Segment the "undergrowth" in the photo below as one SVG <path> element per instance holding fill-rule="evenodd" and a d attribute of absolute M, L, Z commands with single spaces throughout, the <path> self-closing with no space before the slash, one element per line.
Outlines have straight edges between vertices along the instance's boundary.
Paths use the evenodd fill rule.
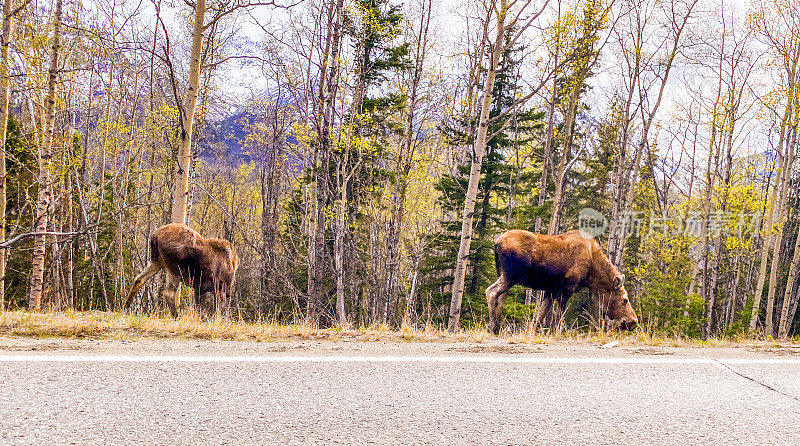
<path fill-rule="evenodd" d="M 8 336 L 45 338 L 51 337 L 132 340 L 143 338 L 272 341 L 301 340 L 409 342 L 506 342 L 512 344 L 545 344 L 570 341 L 600 344 L 615 341 L 628 345 L 679 346 L 729 346 L 758 343 L 764 345 L 783 344 L 773 340 L 756 339 L 740 333 L 703 340 L 677 336 L 642 327 L 631 333 L 608 330 L 592 330 L 558 327 L 545 329 L 535 328 L 531 322 L 514 329 L 507 327 L 497 336 L 490 334 L 485 326 L 477 325 L 451 333 L 431 323 L 403 324 L 396 329 L 386 325 L 374 325 L 366 327 L 338 326 L 321 329 L 306 321 L 287 325 L 272 322 L 242 322 L 219 316 L 203 318 L 190 311 L 176 319 L 166 316 L 153 316 L 112 312 L 91 311 L 87 312 L 69 311 L 36 312 L 20 311 L 0 311 L 0 335 Z M 800 343 L 800 337 L 782 343 Z"/>

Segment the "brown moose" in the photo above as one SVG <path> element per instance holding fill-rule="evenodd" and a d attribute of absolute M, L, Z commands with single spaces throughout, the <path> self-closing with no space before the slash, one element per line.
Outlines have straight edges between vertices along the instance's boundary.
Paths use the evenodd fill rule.
<path fill-rule="evenodd" d="M 212 312 L 218 302 L 217 298 L 222 298 L 221 305 L 223 311 L 229 300 L 231 289 L 239 261 L 237 254 L 229 241 L 213 238 L 206 238 L 185 224 L 173 223 L 159 227 L 150 237 L 150 261 L 144 271 L 135 279 L 124 308 L 129 309 L 136 294 L 146 282 L 162 269 L 167 270 L 167 283 L 163 292 L 163 296 L 173 317 L 177 317 L 177 308 L 179 297 L 176 292 L 180 282 L 193 288 L 196 305 L 208 314 Z"/>
<path fill-rule="evenodd" d="M 596 302 L 603 311 L 603 315 L 613 320 L 621 329 L 632 330 L 639 324 L 623 284 L 624 277 L 608 259 L 595 239 L 585 238 L 577 230 L 558 235 L 542 235 L 523 230 L 510 230 L 498 236 L 494 247 L 496 268 L 499 278 L 486 291 L 490 320 L 490 330 L 495 334 L 499 333 L 500 321 L 508 290 L 516 284 L 545 292 L 543 307 L 536 324 L 542 324 L 544 317 L 552 308 L 554 298 L 563 309 L 571 295 L 579 289 L 586 288 L 593 292 Z"/>

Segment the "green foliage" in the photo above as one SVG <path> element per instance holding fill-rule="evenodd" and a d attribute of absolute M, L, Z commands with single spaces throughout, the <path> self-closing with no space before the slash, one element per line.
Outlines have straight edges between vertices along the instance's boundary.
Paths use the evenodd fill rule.
<path fill-rule="evenodd" d="M 696 293 L 686 296 L 692 279 L 693 264 L 688 254 L 691 241 L 684 237 L 664 238 L 659 235 L 645 238 L 641 246 L 644 254 L 637 267 L 630 269 L 628 276 L 633 289 L 637 291 L 634 306 L 640 317 L 640 322 L 643 326 L 667 331 L 674 335 L 699 337 L 703 319 L 704 302 Z"/>
<path fill-rule="evenodd" d="M 483 322 L 488 308 L 483 290 L 497 278 L 493 250 L 495 236 L 511 227 L 530 227 L 535 217 L 534 209 L 525 199 L 538 177 L 529 171 L 523 171 L 514 186 L 512 182 L 518 170 L 508 157 L 514 149 L 533 144 L 541 125 L 542 114 L 533 110 L 520 111 L 508 117 L 500 115 L 511 108 L 521 87 L 518 72 L 520 60 L 515 58 L 521 49 L 513 48 L 503 53 L 499 63 L 493 91 L 490 119 L 498 117 L 489 125 L 488 134 L 493 136 L 488 140 L 486 154 L 483 160 L 474 217 L 474 229 L 470 250 L 462 308 L 462 323 Z M 450 299 L 450 286 L 453 281 L 452 271 L 460 242 L 461 216 L 469 180 L 470 164 L 459 165 L 455 176 L 444 176 L 435 187 L 439 193 L 438 205 L 451 217 L 441 220 L 441 233 L 435 237 L 421 269 L 424 278 L 422 288 L 431 292 L 436 302 L 444 306 Z M 479 116 L 455 117 L 452 124 L 442 129 L 448 141 L 455 147 L 463 147 L 464 143 L 473 139 L 472 131 Z M 509 196 L 512 187 L 516 187 L 518 198 L 524 203 L 515 208 L 510 219 L 508 214 Z M 510 302 L 508 311 L 514 312 L 518 309 Z"/>
<path fill-rule="evenodd" d="M 15 232 L 24 232 L 33 224 L 33 214 L 34 210 L 32 205 L 35 201 L 37 192 L 35 177 L 37 167 L 36 148 L 35 143 L 23 135 L 21 125 L 11 114 L 8 119 L 6 139 L 5 143 L 7 170 L 6 182 L 7 186 L 6 233 Z M 28 284 L 31 271 L 30 258 L 31 240 L 27 240 L 15 245 L 13 249 L 7 251 L 7 268 L 5 282 L 7 306 L 12 307 L 18 307 L 26 305 Z"/>

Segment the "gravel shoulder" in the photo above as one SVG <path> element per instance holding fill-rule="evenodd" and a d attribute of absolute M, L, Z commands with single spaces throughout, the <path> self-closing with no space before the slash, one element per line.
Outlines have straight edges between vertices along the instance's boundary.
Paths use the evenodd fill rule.
<path fill-rule="evenodd" d="M 168 339 L 109 340 L 56 338 L 0 337 L 0 354 L 24 354 L 109 355 L 264 356 L 460 356 L 577 357 L 653 357 L 666 356 L 678 358 L 693 358 L 697 357 L 749 359 L 772 358 L 800 358 L 800 345 L 788 344 L 751 343 L 722 347 L 677 347 L 628 345 L 623 341 L 610 348 L 584 341 L 558 341 L 547 344 L 520 344 L 501 339 L 491 339 L 481 342 L 411 342 L 291 340 L 275 342 L 233 341 L 219 341 Z"/>

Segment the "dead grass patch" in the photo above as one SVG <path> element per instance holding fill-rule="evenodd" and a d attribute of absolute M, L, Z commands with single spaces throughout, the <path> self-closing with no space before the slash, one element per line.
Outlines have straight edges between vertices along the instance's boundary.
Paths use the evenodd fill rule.
<path fill-rule="evenodd" d="M 431 324 L 402 324 L 398 330 L 384 324 L 360 328 L 345 326 L 321 329 L 307 322 L 284 325 L 272 322 L 257 323 L 237 321 L 218 316 L 206 319 L 189 312 L 176 319 L 165 316 L 150 316 L 98 311 L 33 312 L 21 311 L 0 311 L 0 335 L 43 338 L 53 337 L 130 340 L 141 338 L 159 338 L 268 341 L 305 340 L 388 342 L 444 342 L 482 344 L 486 342 L 507 344 L 511 349 L 516 344 L 529 345 L 571 342 L 600 345 L 616 340 L 623 346 L 680 347 L 747 347 L 751 349 L 777 349 L 795 352 L 800 348 L 800 338 L 787 342 L 748 339 L 742 336 L 735 338 L 717 338 L 706 340 L 670 337 L 643 330 L 628 333 L 596 331 L 592 332 L 563 329 L 550 330 L 536 329 L 531 324 L 513 332 L 507 330 L 496 337 L 489 334 L 485 327 L 477 326 L 452 333 Z"/>

